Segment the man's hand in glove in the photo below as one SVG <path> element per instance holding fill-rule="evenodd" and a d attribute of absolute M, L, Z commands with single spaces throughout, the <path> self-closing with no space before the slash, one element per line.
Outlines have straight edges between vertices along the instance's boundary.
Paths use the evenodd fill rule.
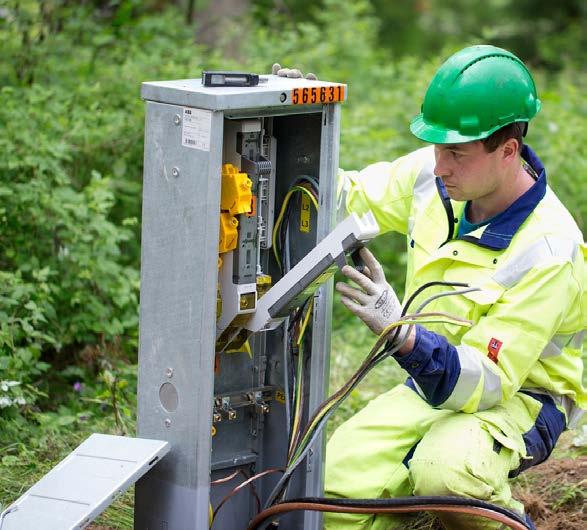
<path fill-rule="evenodd" d="M 277 75 L 281 77 L 296 78 L 303 78 L 304 76 L 302 72 L 298 69 L 294 69 L 282 68 L 279 63 L 275 63 L 272 67 L 272 74 Z M 316 75 L 312 73 L 308 73 L 305 77 L 309 80 L 317 80 Z"/>
<path fill-rule="evenodd" d="M 344 266 L 341 271 L 346 277 L 358 285 L 360 290 L 342 282 L 336 284 L 336 290 L 342 294 L 341 303 L 363 321 L 376 335 L 380 335 L 387 326 L 400 319 L 402 308 L 395 292 L 386 280 L 382 266 L 368 249 L 364 248 L 359 251 L 367 269 L 364 274 L 349 265 Z M 408 353 L 413 349 L 415 338 L 415 328 L 410 335 L 400 350 L 400 353 Z M 408 326 L 403 325 L 397 341 L 402 342 L 408 330 Z"/>

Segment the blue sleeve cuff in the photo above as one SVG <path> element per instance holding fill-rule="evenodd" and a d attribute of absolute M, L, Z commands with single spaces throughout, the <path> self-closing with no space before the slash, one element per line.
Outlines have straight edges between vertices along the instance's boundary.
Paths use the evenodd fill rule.
<path fill-rule="evenodd" d="M 425 332 L 430 333 L 419 325 L 415 325 L 416 335 L 414 347 L 410 353 L 402 355 L 396 354 L 393 357 L 397 360 L 399 365 L 408 372 L 411 376 L 415 378 L 421 368 L 422 364 L 428 361 L 432 354 L 432 346 L 429 339 L 427 340 Z"/>
<path fill-rule="evenodd" d="M 457 350 L 445 337 L 428 330 L 416 324 L 416 335 L 414 349 L 404 356 L 394 355 L 400 366 L 408 372 L 421 389 L 427 401 L 433 406 L 438 406 L 445 402 L 451 394 L 459 377 L 461 368 Z"/>

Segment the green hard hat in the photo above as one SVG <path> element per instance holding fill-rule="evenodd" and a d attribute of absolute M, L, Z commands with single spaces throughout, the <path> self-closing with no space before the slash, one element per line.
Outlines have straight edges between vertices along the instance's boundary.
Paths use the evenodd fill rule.
<path fill-rule="evenodd" d="M 417 137 L 428 142 L 441 144 L 460 143 L 483 139 L 502 127 L 514 122 L 527 122 L 537 114 L 541 106 L 531 74 L 520 59 L 513 54 L 503 49 L 488 45 L 478 45 L 465 48 L 451 56 L 438 70 L 431 81 L 426 93 L 420 114 L 411 121 L 410 130 Z"/>

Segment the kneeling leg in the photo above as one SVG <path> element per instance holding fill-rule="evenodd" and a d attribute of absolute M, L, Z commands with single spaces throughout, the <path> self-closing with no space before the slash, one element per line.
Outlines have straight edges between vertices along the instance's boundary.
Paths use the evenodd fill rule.
<path fill-rule="evenodd" d="M 371 401 L 366 407 L 337 429 L 328 443 L 326 457 L 325 492 L 327 496 L 342 498 L 378 498 L 408 496 L 412 494 L 405 457 L 435 421 L 454 412 L 433 409 L 412 390 L 403 384 L 399 386 Z M 326 514 L 324 518 L 325 530 L 388 530 L 392 528 L 407 528 L 403 518 L 387 516 Z"/>
<path fill-rule="evenodd" d="M 508 477 L 509 470 L 517 468 L 519 461 L 519 454 L 498 444 L 484 427 L 482 421 L 472 414 L 458 413 L 444 418 L 432 425 L 417 447 L 409 464 L 410 479 L 413 486 L 414 495 L 454 495 L 474 498 L 497 504 L 523 514 L 523 505 L 512 498 Z M 491 530 L 502 528 L 501 524 L 484 518 L 459 515 L 443 514 L 439 516 L 446 529 Z"/>

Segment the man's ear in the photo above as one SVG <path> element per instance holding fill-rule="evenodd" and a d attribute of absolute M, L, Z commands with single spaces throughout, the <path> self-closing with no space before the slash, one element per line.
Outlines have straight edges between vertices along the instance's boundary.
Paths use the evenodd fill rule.
<path fill-rule="evenodd" d="M 518 141 L 514 138 L 508 138 L 502 145 L 503 161 L 513 161 L 521 150 L 521 147 Z"/>

